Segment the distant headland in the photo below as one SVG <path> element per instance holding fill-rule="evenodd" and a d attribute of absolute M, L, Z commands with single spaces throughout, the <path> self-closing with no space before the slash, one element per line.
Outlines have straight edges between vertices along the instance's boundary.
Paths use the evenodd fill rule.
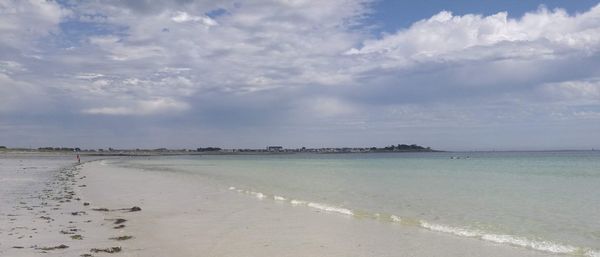
<path fill-rule="evenodd" d="M 0 146 L 0 153 L 5 152 L 20 152 L 63 153 L 77 153 L 85 155 L 138 155 L 142 156 L 147 155 L 188 155 L 211 154 L 266 154 L 297 153 L 374 153 L 397 152 L 441 152 L 441 151 L 426 147 L 414 144 L 399 144 L 382 147 L 334 147 L 312 148 L 301 147 L 299 148 L 285 148 L 282 146 L 268 146 L 264 148 L 257 149 L 249 148 L 233 148 L 229 149 L 217 147 L 199 147 L 195 149 L 170 149 L 166 148 L 144 149 L 137 148 L 133 149 L 118 149 L 114 148 L 84 149 L 77 147 L 51 147 L 29 148 L 12 148 L 4 146 Z"/>

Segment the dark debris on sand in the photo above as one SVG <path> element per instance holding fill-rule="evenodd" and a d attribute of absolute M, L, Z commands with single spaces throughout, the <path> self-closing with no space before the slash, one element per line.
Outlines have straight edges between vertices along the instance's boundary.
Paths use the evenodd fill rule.
<path fill-rule="evenodd" d="M 128 220 L 121 218 L 119 218 L 115 220 L 114 224 L 120 224 L 125 222 Z"/>
<path fill-rule="evenodd" d="M 76 234 L 74 233 L 76 232 L 72 231 L 61 230 L 60 233 L 63 234 Z"/>
<path fill-rule="evenodd" d="M 69 248 L 69 246 L 62 244 L 61 245 L 50 247 L 38 247 L 35 249 L 40 250 L 46 251 L 51 250 L 64 249 Z"/>
<path fill-rule="evenodd" d="M 118 237 L 114 237 L 108 238 L 112 240 L 121 241 L 128 240 L 133 238 L 133 236 L 120 236 Z"/>
<path fill-rule="evenodd" d="M 135 212 L 143 210 L 139 207 L 137 206 L 136 206 L 133 207 L 128 210 L 131 212 Z"/>
<path fill-rule="evenodd" d="M 106 211 L 104 212 L 113 211 L 118 211 L 135 212 L 143 210 L 141 208 L 137 206 L 132 206 L 134 207 L 128 208 L 113 209 L 111 210 L 107 208 L 95 208 L 91 210 L 98 211 Z"/>
<path fill-rule="evenodd" d="M 90 251 L 94 253 L 104 252 L 107 253 L 117 253 L 121 251 L 122 250 L 121 247 L 110 247 L 108 248 L 101 248 L 103 249 L 96 248 L 92 248 Z"/>

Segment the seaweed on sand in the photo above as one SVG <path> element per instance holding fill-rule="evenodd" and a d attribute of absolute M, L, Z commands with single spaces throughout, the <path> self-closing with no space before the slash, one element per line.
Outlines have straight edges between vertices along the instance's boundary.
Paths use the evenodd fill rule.
<path fill-rule="evenodd" d="M 133 236 L 121 236 L 117 237 L 112 237 L 108 239 L 119 241 L 128 240 L 133 238 Z"/>
<path fill-rule="evenodd" d="M 117 253 L 121 251 L 122 250 L 121 247 L 110 247 L 108 248 L 103 248 L 101 249 L 97 248 L 93 248 L 89 251 L 96 253 L 102 252 L 109 253 Z"/>

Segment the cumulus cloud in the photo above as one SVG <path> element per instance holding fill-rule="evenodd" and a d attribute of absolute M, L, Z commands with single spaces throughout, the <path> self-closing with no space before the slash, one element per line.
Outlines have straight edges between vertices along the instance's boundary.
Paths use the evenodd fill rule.
<path fill-rule="evenodd" d="M 62 19 L 69 15 L 69 11 L 61 7 L 57 2 L 53 1 L 27 0 L 20 1 L 10 0 L 2 0 L 0 3 L 0 34 L 2 34 L 2 39 L 0 39 L 0 45 L 7 47 L 22 48 L 30 41 L 49 34 L 58 30 L 58 25 Z"/>
<path fill-rule="evenodd" d="M 422 62 L 433 62 L 490 59 L 549 58 L 558 57 L 576 51 L 592 54 L 598 51 L 600 47 L 600 5 L 584 13 L 575 15 L 570 15 L 562 9 L 548 10 L 543 7 L 536 11 L 528 13 L 519 19 L 508 18 L 508 13 L 502 12 L 488 16 L 469 14 L 461 16 L 456 16 L 447 11 L 443 11 L 430 18 L 417 22 L 410 27 L 377 39 L 366 40 L 360 48 L 353 48 L 346 52 L 350 55 L 373 55 L 388 59 L 389 65 L 399 66 L 415 64 Z"/>

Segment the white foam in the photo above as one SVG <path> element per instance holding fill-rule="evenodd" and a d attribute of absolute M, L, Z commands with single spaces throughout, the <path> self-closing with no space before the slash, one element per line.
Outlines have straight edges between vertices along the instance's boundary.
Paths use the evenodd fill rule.
<path fill-rule="evenodd" d="M 424 221 L 420 221 L 420 226 L 433 231 L 447 233 L 465 237 L 476 237 L 486 241 L 503 244 L 507 244 L 515 246 L 519 246 L 546 252 L 566 254 L 573 254 L 577 252 L 579 248 L 569 245 L 563 245 L 547 241 L 540 241 L 530 240 L 526 238 L 502 234 L 485 234 L 480 231 L 448 226 L 444 225 L 431 223 Z M 585 256 L 595 257 L 599 257 L 597 252 L 591 251 L 587 251 Z"/>
<path fill-rule="evenodd" d="M 390 219 L 394 222 L 400 223 L 401 222 L 401 218 L 398 216 L 394 215 L 390 215 Z"/>
<path fill-rule="evenodd" d="M 328 205 L 324 204 L 304 201 L 300 200 L 292 199 L 289 203 L 296 206 L 301 205 L 306 205 L 309 207 L 321 210 L 328 212 L 333 212 L 351 216 L 355 214 L 351 210 L 343 208 Z M 261 200 L 267 198 L 267 195 L 260 192 L 249 191 L 247 190 L 244 191 L 233 186 L 231 186 L 228 190 L 236 191 L 241 193 L 242 192 L 246 194 L 252 195 Z M 286 197 L 276 195 L 272 195 L 272 199 L 276 201 L 287 201 Z"/>
<path fill-rule="evenodd" d="M 256 192 L 250 192 L 251 195 L 253 195 L 259 199 L 263 199 L 266 198 L 266 195 L 262 194 L 264 193 Z"/>
<path fill-rule="evenodd" d="M 351 216 L 355 214 L 351 211 L 351 210 L 343 208 L 331 206 L 324 204 L 310 202 L 306 205 L 309 207 L 325 211 L 329 212 L 333 212 Z"/>
<path fill-rule="evenodd" d="M 587 250 L 584 255 L 590 257 L 600 257 L 600 251 L 588 250 Z"/>
<path fill-rule="evenodd" d="M 550 252 L 555 253 L 575 253 L 578 249 L 577 247 L 566 245 L 557 244 L 552 242 L 544 241 L 533 241 L 525 238 L 508 235 L 489 234 L 485 234 L 480 237 L 484 240 L 493 242 L 513 245 L 518 246 L 525 247 L 542 251 Z"/>
<path fill-rule="evenodd" d="M 306 205 L 307 203 L 308 202 L 304 201 L 292 199 L 290 202 L 292 205 Z"/>
<path fill-rule="evenodd" d="M 481 236 L 481 233 L 477 231 L 469 230 L 461 228 L 454 227 L 438 224 L 431 223 L 424 221 L 420 221 L 420 226 L 427 229 L 434 231 L 448 233 L 460 236 L 469 237 L 474 237 Z"/>

